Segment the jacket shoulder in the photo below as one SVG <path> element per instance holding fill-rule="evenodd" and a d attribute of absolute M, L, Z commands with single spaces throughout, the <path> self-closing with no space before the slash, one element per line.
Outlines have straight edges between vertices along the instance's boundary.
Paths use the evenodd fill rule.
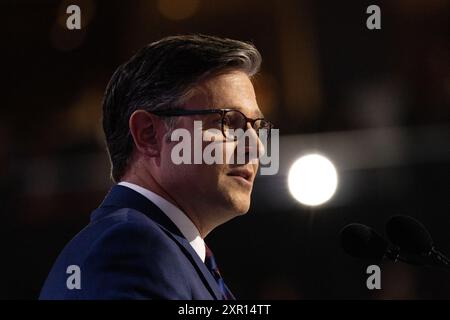
<path fill-rule="evenodd" d="M 65 281 L 63 286 L 51 282 L 50 287 L 58 287 L 57 294 L 65 293 L 63 299 L 153 299 L 191 299 L 191 292 L 188 282 L 182 272 L 187 260 L 175 241 L 152 220 L 139 211 L 127 208 L 122 208 L 108 213 L 103 217 L 92 222 L 75 237 L 64 250 L 57 262 L 58 267 L 50 273 L 62 274 L 70 263 L 75 260 L 78 264 L 81 276 L 81 290 L 68 290 Z M 64 272 L 64 277 L 54 277 L 54 280 L 66 281 L 67 276 Z M 43 299 L 45 295 L 40 294 Z"/>

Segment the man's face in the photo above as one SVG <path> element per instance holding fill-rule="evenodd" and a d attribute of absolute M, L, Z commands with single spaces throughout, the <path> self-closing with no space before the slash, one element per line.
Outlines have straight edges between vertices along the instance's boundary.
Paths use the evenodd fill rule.
<path fill-rule="evenodd" d="M 205 164 L 203 160 L 201 164 L 174 164 L 171 158 L 172 148 L 180 142 L 170 142 L 170 138 L 163 141 L 159 177 L 159 183 L 174 199 L 184 211 L 208 216 L 210 220 L 221 224 L 237 215 L 246 213 L 250 206 L 250 200 L 253 183 L 258 167 L 258 161 L 252 161 L 245 164 Z M 240 111 L 249 118 L 255 119 L 262 117 L 261 112 L 258 107 L 253 86 L 247 74 L 236 71 L 215 76 L 203 82 L 192 92 L 182 108 L 187 110 L 232 108 Z M 183 116 L 177 118 L 174 130 L 178 128 L 186 128 L 194 138 L 194 121 L 202 121 L 204 136 L 207 129 L 221 129 L 219 114 Z M 221 133 L 214 138 L 220 139 L 225 154 L 235 156 L 239 141 L 226 141 Z M 255 138 L 255 144 L 261 149 L 261 145 L 255 133 L 252 129 L 251 135 Z M 203 147 L 209 143 L 204 141 Z M 192 148 L 192 160 L 194 152 Z"/>

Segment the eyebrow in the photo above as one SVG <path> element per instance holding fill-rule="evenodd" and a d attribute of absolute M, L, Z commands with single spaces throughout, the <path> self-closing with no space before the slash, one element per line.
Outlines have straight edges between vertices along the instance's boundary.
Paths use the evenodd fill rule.
<path fill-rule="evenodd" d="M 225 108 L 229 109 L 234 109 L 239 111 L 245 114 L 244 110 L 241 109 L 243 108 L 236 106 L 232 106 L 228 107 Z M 258 111 L 255 119 L 265 118 L 263 113 L 258 109 Z"/>

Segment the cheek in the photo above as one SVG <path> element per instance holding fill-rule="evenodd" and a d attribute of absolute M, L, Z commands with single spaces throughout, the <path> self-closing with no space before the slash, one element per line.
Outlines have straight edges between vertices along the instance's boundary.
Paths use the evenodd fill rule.
<path fill-rule="evenodd" d="M 203 132 L 203 137 L 202 152 L 203 160 L 207 163 L 213 163 L 213 165 L 220 165 L 229 164 L 233 163 L 233 159 L 237 143 L 232 141 L 224 141 L 222 132 L 216 129 L 209 129 Z"/>
<path fill-rule="evenodd" d="M 237 143 L 235 142 L 226 142 L 228 143 L 224 143 L 224 151 L 225 163 L 231 164 L 232 163 L 236 163 L 235 158 L 234 160 L 235 155 L 235 151 L 237 146 Z"/>

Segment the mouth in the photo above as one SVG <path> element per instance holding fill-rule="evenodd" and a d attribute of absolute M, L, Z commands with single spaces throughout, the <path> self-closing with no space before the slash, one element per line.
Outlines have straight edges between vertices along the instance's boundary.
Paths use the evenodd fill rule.
<path fill-rule="evenodd" d="M 248 186 L 252 186 L 254 178 L 254 175 L 252 171 L 244 168 L 238 168 L 231 170 L 227 175 L 237 179 L 239 182 Z"/>

